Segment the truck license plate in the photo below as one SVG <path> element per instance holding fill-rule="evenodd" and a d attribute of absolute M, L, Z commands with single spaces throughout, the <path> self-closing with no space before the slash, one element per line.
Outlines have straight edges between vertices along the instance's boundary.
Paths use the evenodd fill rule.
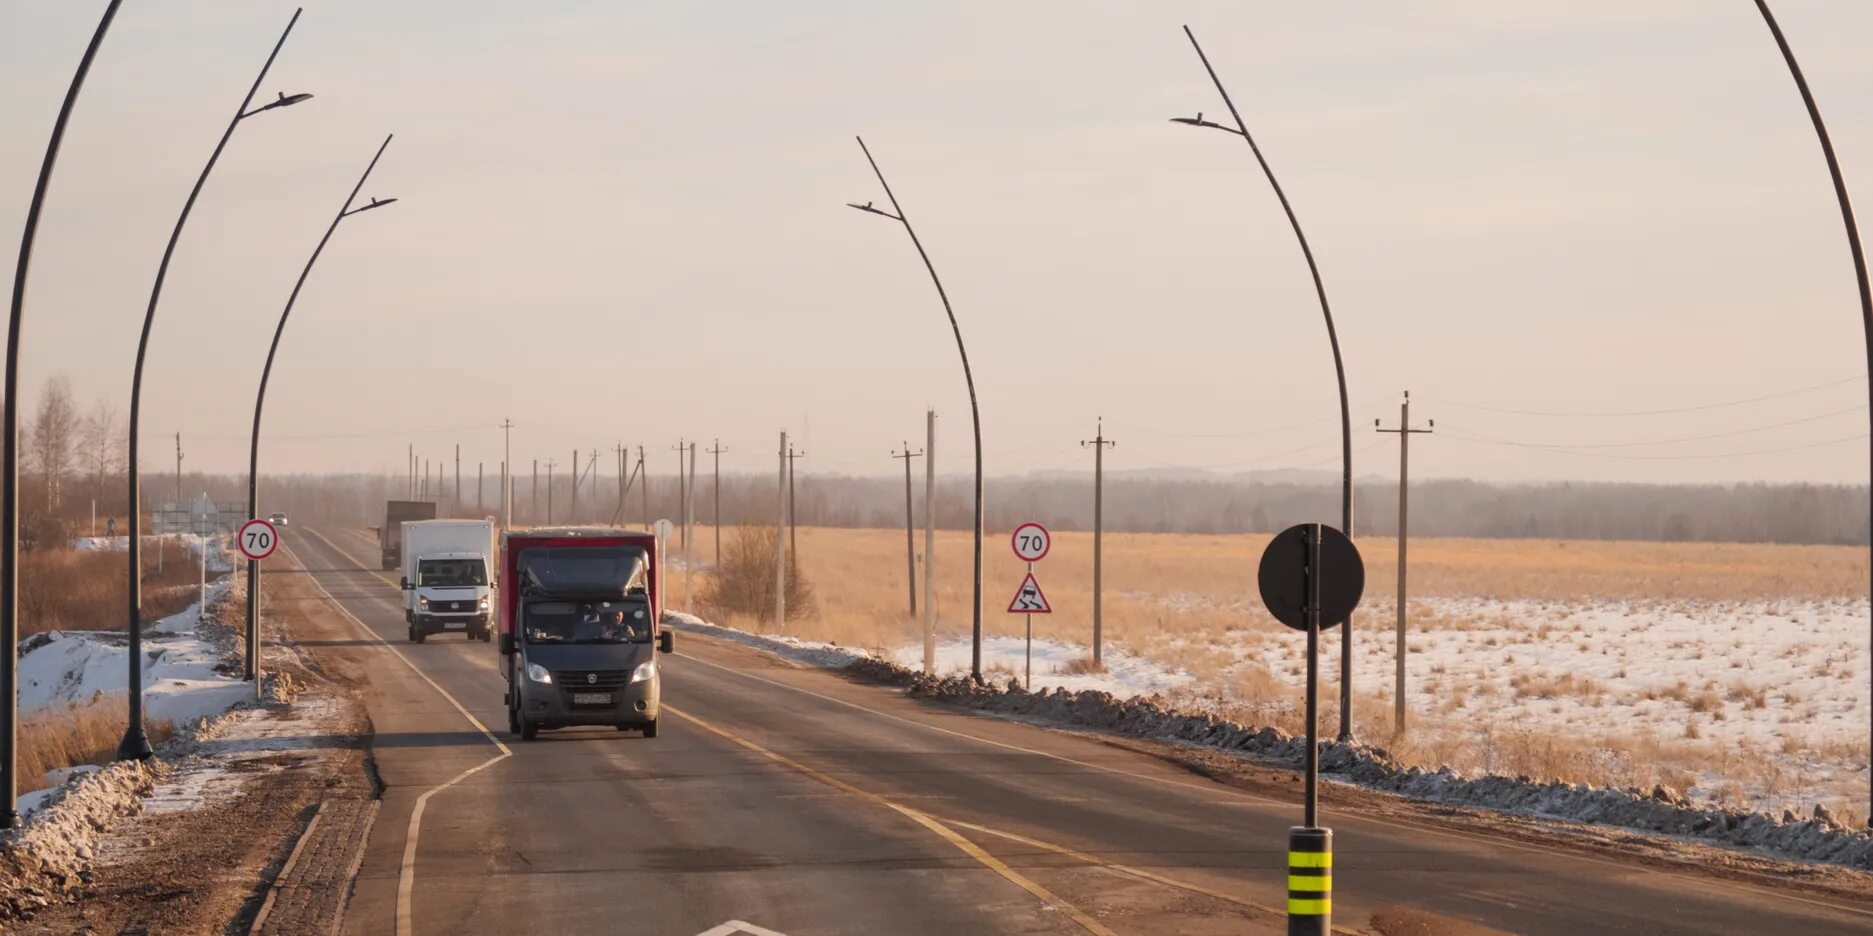
<path fill-rule="evenodd" d="M 468 624 L 464 621 L 448 621 L 443 623 L 446 630 L 458 630 L 465 629 Z"/>
<path fill-rule="evenodd" d="M 575 692 L 572 696 L 573 704 L 582 705 L 610 705 L 613 696 L 609 693 Z"/>

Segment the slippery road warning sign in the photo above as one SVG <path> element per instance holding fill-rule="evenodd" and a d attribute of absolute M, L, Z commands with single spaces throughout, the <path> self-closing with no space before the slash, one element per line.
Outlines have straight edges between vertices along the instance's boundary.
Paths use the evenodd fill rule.
<path fill-rule="evenodd" d="M 239 550 L 245 558 L 256 561 L 267 559 L 278 547 L 278 533 L 270 522 L 260 519 L 252 519 L 243 524 L 236 535 Z"/>
<path fill-rule="evenodd" d="M 1051 608 L 1031 570 L 1027 575 L 1007 609 L 1008 613 L 1051 614 Z"/>

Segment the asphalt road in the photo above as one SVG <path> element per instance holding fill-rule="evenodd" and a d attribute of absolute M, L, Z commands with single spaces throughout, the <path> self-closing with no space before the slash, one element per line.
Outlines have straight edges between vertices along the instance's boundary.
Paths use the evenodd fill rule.
<path fill-rule="evenodd" d="M 350 618 L 299 638 L 361 679 L 385 796 L 345 919 L 348 933 L 854 934 L 1192 934 L 1284 931 L 1286 833 L 1299 807 L 1211 782 L 1151 757 L 1074 735 L 938 709 L 726 643 L 678 633 L 678 653 L 662 658 L 665 711 L 659 739 L 595 728 L 545 733 L 533 743 L 508 735 L 494 645 L 442 637 L 408 645 L 394 575 L 377 571 L 375 542 L 358 531 L 291 529 L 285 539 L 293 554 L 268 573 L 309 575 Z M 1824 934 L 1873 931 L 1873 909 L 1748 884 L 1568 853 L 1547 846 L 1323 812 L 1335 835 L 1335 919 L 1340 929 L 1365 930 L 1375 911 L 1406 906 L 1431 913 L 1425 932 L 1456 932 L 1465 922 L 1516 933 Z"/>

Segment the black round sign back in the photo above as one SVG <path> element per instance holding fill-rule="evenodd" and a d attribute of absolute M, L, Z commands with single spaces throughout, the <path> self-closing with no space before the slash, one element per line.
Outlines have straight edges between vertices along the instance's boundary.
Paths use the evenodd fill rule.
<path fill-rule="evenodd" d="M 1308 537 L 1313 524 L 1292 526 L 1272 539 L 1261 558 L 1258 575 L 1260 593 L 1266 607 L 1277 620 L 1294 629 L 1306 631 L 1305 611 L 1306 565 L 1309 553 Z M 1347 620 L 1363 595 L 1364 575 L 1363 562 L 1354 544 L 1342 531 L 1321 524 L 1320 558 L 1322 575 L 1320 591 L 1322 629 L 1331 628 Z"/>

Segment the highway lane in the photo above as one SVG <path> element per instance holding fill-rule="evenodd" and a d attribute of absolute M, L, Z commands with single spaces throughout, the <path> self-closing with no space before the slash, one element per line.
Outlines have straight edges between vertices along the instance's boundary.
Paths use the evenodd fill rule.
<path fill-rule="evenodd" d="M 341 532 L 294 531 L 287 540 L 317 581 L 388 647 L 414 663 L 516 752 L 431 798 L 420 828 L 408 918 L 414 933 L 510 929 L 520 932 L 614 932 L 628 919 L 635 933 L 698 933 L 735 918 L 781 933 L 1084 933 L 1065 901 L 1040 899 L 950 840 L 890 808 L 845 792 L 669 714 L 655 742 L 608 730 L 549 732 L 530 744 L 508 738 L 492 646 L 440 638 L 418 647 L 405 643 L 400 594 L 368 564 L 372 545 Z M 406 819 L 421 793 L 498 753 L 448 701 L 411 699 L 429 689 L 412 673 L 388 662 L 370 675 L 365 697 L 378 735 L 375 752 L 386 795 L 346 920 L 349 933 L 387 933 L 398 919 L 397 891 L 407 842 Z M 1130 921 L 1123 932 L 1204 932 L 1243 931 L 1243 913 L 1191 912 L 1192 895 L 1153 886 L 1140 899 L 1115 901 L 1113 910 Z M 665 662 L 666 699 L 694 697 L 706 681 L 687 674 L 687 659 Z M 1042 869 L 1054 878 L 1111 877 L 1101 869 Z"/>
<path fill-rule="evenodd" d="M 1284 837 L 1295 808 L 1202 780 L 1148 757 L 1063 733 L 945 712 L 733 646 L 679 635 L 679 657 L 665 663 L 665 699 L 675 710 L 657 741 L 599 731 L 549 733 L 530 745 L 508 739 L 492 648 L 446 639 L 400 649 L 436 687 L 387 665 L 371 677 L 368 696 L 387 796 L 347 923 L 353 932 L 377 932 L 396 913 L 395 884 L 404 865 L 403 820 L 420 794 L 511 746 L 512 754 L 431 798 L 414 862 L 410 901 L 415 933 L 507 922 L 523 931 L 587 931 L 627 913 L 646 921 L 645 932 L 699 932 L 733 917 L 781 932 L 1244 932 L 1270 928 L 1285 894 Z M 1518 933 L 1634 932 L 1657 933 L 1864 932 L 1873 922 L 1863 907 L 1839 907 L 1761 888 L 1350 815 L 1336 815 L 1336 920 L 1356 926 L 1380 908 L 1404 903 Z M 401 595 L 373 569 L 375 545 L 350 531 L 311 531 L 290 541 L 340 603 L 386 642 L 402 641 Z M 452 694 L 497 737 L 482 736 L 436 690 Z"/>

